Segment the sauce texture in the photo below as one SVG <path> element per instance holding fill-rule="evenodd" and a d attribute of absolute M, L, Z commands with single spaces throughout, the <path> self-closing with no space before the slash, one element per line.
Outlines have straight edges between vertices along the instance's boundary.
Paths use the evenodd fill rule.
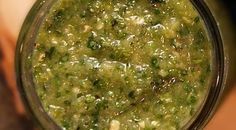
<path fill-rule="evenodd" d="M 208 91 L 210 83 L 212 69 L 211 65 L 212 55 L 211 56 L 212 45 L 207 35 L 203 21 L 189 0 L 57 0 L 45 17 L 39 29 L 36 39 L 36 45 L 32 57 L 32 62 L 35 86 L 37 92 L 45 110 L 56 123 L 64 129 L 73 130 L 140 130 L 172 130 L 181 129 L 199 111 Z"/>

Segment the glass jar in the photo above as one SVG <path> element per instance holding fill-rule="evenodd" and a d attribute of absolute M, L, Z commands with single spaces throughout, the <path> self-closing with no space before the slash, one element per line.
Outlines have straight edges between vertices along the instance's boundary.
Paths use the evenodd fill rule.
<path fill-rule="evenodd" d="M 208 94 L 203 102 L 201 107 L 197 113 L 187 124 L 183 129 L 202 129 L 206 125 L 213 115 L 221 98 L 225 88 L 231 83 L 231 79 L 233 76 L 233 69 L 232 65 L 234 62 L 233 55 L 232 51 L 234 38 L 233 34 L 228 18 L 221 19 L 221 15 L 226 13 L 222 12 L 222 8 L 219 3 L 212 0 L 191 0 L 193 4 L 198 11 L 206 25 L 209 36 L 212 41 L 213 45 L 213 63 L 214 67 L 213 78 Z M 17 45 L 16 54 L 16 70 L 17 80 L 20 92 L 25 105 L 27 110 L 38 127 L 44 129 L 61 129 L 48 115 L 44 110 L 39 98 L 35 90 L 35 84 L 33 80 L 31 61 L 30 57 L 34 48 L 35 39 L 39 28 L 44 17 L 48 12 L 53 4 L 56 0 L 37 0 L 28 15 L 22 27 L 19 37 Z"/>

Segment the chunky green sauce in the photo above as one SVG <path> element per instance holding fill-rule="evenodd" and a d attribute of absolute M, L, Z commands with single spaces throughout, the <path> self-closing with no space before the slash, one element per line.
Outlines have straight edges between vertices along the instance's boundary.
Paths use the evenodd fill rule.
<path fill-rule="evenodd" d="M 209 82 L 211 75 L 211 43 L 208 38 L 201 18 L 191 3 L 187 0 L 58 0 L 49 11 L 40 28 L 36 41 L 36 46 L 32 58 L 33 71 L 37 92 L 45 109 L 48 113 L 62 128 L 71 130 L 72 129 L 83 130 L 87 129 L 116 130 L 152 130 L 156 129 L 161 130 L 172 130 L 179 129 L 185 125 L 197 112 L 207 93 Z"/>

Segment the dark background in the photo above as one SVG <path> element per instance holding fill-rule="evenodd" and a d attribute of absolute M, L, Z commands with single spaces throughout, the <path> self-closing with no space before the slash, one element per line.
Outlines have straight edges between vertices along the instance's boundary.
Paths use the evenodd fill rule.
<path fill-rule="evenodd" d="M 227 10 L 228 8 L 231 15 L 232 21 L 233 19 L 235 24 L 236 22 L 236 0 L 219 0 L 223 3 L 221 4 L 225 4 L 223 5 L 226 6 Z"/>

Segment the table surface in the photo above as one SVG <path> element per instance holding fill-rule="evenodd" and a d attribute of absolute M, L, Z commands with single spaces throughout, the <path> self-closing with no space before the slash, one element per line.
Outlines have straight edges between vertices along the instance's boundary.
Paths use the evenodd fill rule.
<path fill-rule="evenodd" d="M 17 129 L 21 130 L 33 129 L 32 122 L 26 118 L 23 106 L 21 103 L 16 87 L 14 71 L 14 52 L 16 41 L 20 28 L 27 13 L 31 7 L 35 0 L 0 0 L 0 116 L 0 130 L 4 129 L 13 130 Z M 236 117 L 236 85 L 232 85 L 231 87 L 226 90 L 224 95 L 215 114 L 205 128 L 207 130 L 236 130 L 236 123 L 235 125 Z"/>

